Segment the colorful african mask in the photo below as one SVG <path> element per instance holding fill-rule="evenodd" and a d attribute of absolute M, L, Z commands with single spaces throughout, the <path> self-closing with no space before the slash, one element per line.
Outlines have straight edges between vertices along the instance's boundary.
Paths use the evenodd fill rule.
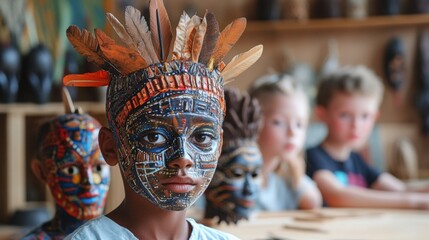
<path fill-rule="evenodd" d="M 87 220 L 98 216 L 103 213 L 105 202 L 110 180 L 110 171 L 101 154 L 98 144 L 98 132 L 101 126 L 97 121 L 88 115 L 84 114 L 65 114 L 54 119 L 46 125 L 49 129 L 42 140 L 39 159 L 43 161 L 45 166 L 47 182 L 56 203 L 59 207 L 65 210 L 68 215 L 80 220 Z"/>
<path fill-rule="evenodd" d="M 73 25 L 67 31 L 68 38 L 77 51 L 104 69 L 95 73 L 65 76 L 64 81 L 65 85 L 82 86 L 97 86 L 108 85 L 106 107 L 109 124 L 115 138 L 120 167 L 128 186 L 154 204 L 163 209 L 180 211 L 190 206 L 203 192 L 208 185 L 216 167 L 222 144 L 222 125 L 224 113 L 223 83 L 227 80 L 233 78 L 252 65 L 262 55 L 262 46 L 257 46 L 245 53 L 238 55 L 226 66 L 221 60 L 240 37 L 246 25 L 246 20 L 242 18 L 236 20 L 220 32 L 217 21 L 212 13 L 206 13 L 202 19 L 196 15 L 191 18 L 184 12 L 176 29 L 176 36 L 170 56 L 170 48 L 172 37 L 170 21 L 162 0 L 152 0 L 149 7 L 150 13 L 149 25 L 137 9 L 127 6 L 125 13 L 125 26 L 110 13 L 105 15 L 125 47 L 118 45 L 99 29 L 95 30 L 95 38 L 86 30 L 81 31 Z"/>
<path fill-rule="evenodd" d="M 228 223 L 232 222 L 236 223 L 241 219 L 248 219 L 252 211 L 259 193 L 260 180 L 259 176 L 262 168 L 262 156 L 257 143 L 257 137 L 259 132 L 261 120 L 260 109 L 259 104 L 256 99 L 252 99 L 247 93 L 241 93 L 237 90 L 227 89 L 225 95 L 227 110 L 225 120 L 223 124 L 224 136 L 224 142 L 219 163 L 212 181 L 205 193 L 207 201 L 205 213 L 206 218 L 218 217 L 218 223 L 224 221 Z"/>

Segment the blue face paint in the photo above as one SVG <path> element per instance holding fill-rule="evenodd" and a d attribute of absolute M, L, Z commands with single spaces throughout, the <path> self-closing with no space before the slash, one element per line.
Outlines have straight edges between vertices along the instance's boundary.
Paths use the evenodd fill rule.
<path fill-rule="evenodd" d="M 101 154 L 98 144 L 98 132 L 101 125 L 92 118 L 84 114 L 68 114 L 59 117 L 51 122 L 50 129 L 46 136 L 42 145 L 42 155 L 48 174 L 48 183 L 56 204 L 68 214 L 76 219 L 83 220 L 91 219 L 102 214 L 104 207 L 110 180 L 110 171 Z"/>

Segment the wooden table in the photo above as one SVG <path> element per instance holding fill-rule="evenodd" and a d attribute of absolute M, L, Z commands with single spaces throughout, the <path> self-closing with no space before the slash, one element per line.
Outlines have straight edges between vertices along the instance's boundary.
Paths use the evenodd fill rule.
<path fill-rule="evenodd" d="M 384 209 L 338 209 L 326 208 L 321 210 L 311 211 L 295 211 L 276 213 L 258 213 L 248 221 L 242 221 L 235 225 L 229 225 L 223 224 L 215 228 L 235 235 L 241 239 L 304 240 L 317 240 L 321 239 L 332 240 L 418 240 L 425 240 L 429 239 L 429 211 L 400 210 Z"/>

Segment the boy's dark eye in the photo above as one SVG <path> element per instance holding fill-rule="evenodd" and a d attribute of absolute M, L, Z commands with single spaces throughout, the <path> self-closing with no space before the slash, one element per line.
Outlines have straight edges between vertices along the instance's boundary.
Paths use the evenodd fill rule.
<path fill-rule="evenodd" d="M 149 133 L 147 134 L 146 134 L 142 137 L 143 141 L 144 141 L 151 144 L 158 145 L 164 144 L 166 141 L 166 137 L 159 133 Z"/>
<path fill-rule="evenodd" d="M 197 134 L 194 138 L 197 143 L 202 144 L 208 144 L 212 139 L 212 137 L 208 135 L 204 134 Z"/>
<path fill-rule="evenodd" d="M 207 131 L 198 131 L 191 136 L 190 141 L 195 145 L 200 148 L 207 148 L 211 146 L 212 146 L 213 142 L 216 138 L 213 132 L 209 130 Z"/>

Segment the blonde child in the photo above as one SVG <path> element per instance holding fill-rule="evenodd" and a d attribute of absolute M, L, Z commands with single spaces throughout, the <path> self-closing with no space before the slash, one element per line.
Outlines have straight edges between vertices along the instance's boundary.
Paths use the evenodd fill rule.
<path fill-rule="evenodd" d="M 251 95 L 257 98 L 260 102 L 263 116 L 263 126 L 258 141 L 263 158 L 263 167 L 262 173 L 263 181 L 260 194 L 258 201 L 258 206 L 261 210 L 276 211 L 280 211 L 290 209 L 313 209 L 321 206 L 321 196 L 319 191 L 313 182 L 305 174 L 305 168 L 302 153 L 309 117 L 309 103 L 303 90 L 290 76 L 284 75 L 269 75 L 257 80 L 253 85 L 250 91 Z"/>
<path fill-rule="evenodd" d="M 367 139 L 379 114 L 378 110 L 383 94 L 383 86 L 378 77 L 370 70 L 361 66 L 355 67 L 346 67 L 324 77 L 319 84 L 316 102 L 316 114 L 319 119 L 326 124 L 329 133 L 320 145 L 307 150 L 307 173 L 317 184 L 322 194 L 325 204 L 332 207 L 368 207 L 391 208 L 412 208 L 429 209 L 429 193 L 423 193 L 409 192 L 405 184 L 388 173 L 383 173 L 367 165 L 359 154 L 355 152 Z"/>

